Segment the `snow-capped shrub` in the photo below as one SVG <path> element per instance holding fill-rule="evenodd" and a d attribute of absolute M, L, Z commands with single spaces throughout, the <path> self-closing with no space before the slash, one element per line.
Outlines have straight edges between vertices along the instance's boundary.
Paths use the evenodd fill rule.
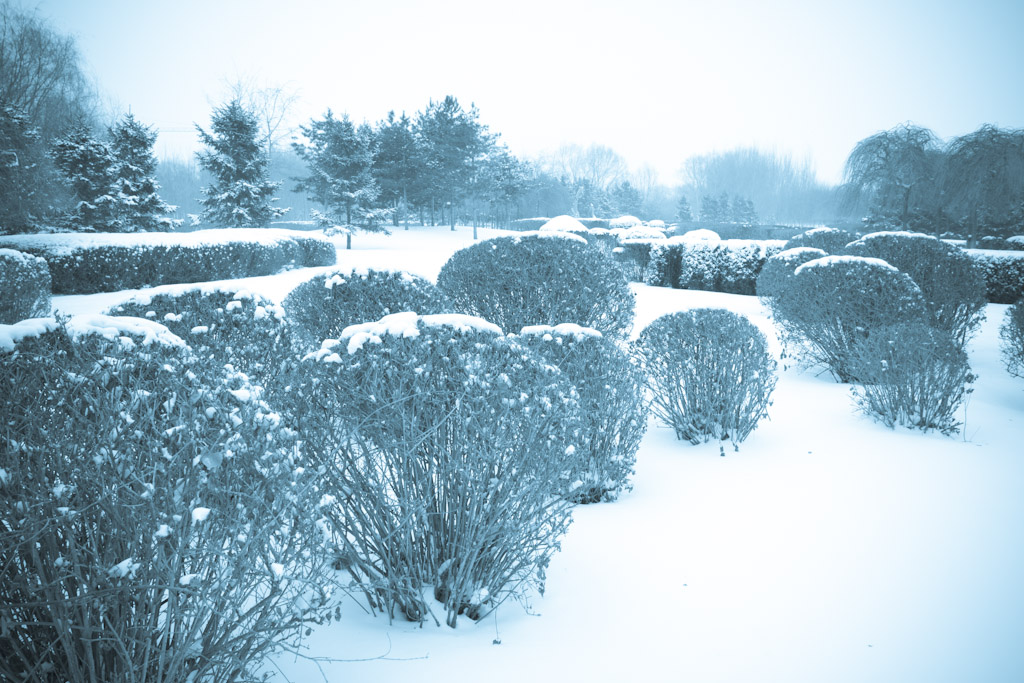
<path fill-rule="evenodd" d="M 808 230 L 793 237 L 787 241 L 784 247 L 785 250 L 803 247 L 809 247 L 823 250 L 828 254 L 838 254 L 842 253 L 847 244 L 855 240 L 856 236 L 844 230 L 827 227 L 821 227 Z"/>
<path fill-rule="evenodd" d="M 655 244 L 666 241 L 662 239 L 632 239 L 624 241 L 620 240 L 612 250 L 612 258 L 627 279 L 633 282 L 644 282 L 649 266 L 651 251 Z"/>
<path fill-rule="evenodd" d="M 934 429 L 946 434 L 957 431 L 959 425 L 954 414 L 970 392 L 968 385 L 974 380 L 965 350 L 943 330 L 921 322 L 913 322 L 872 330 L 868 336 L 859 338 L 854 345 L 855 374 L 861 386 L 852 389 L 856 402 L 864 412 L 875 417 L 890 428 L 898 424 L 927 431 Z"/>
<path fill-rule="evenodd" d="M 629 215 L 625 215 L 610 220 L 609 224 L 609 228 L 613 229 L 620 228 L 630 228 L 637 225 L 641 225 L 642 221 L 637 217 Z"/>
<path fill-rule="evenodd" d="M 396 605 L 412 620 L 425 620 L 429 612 L 421 591 L 432 584 L 435 598 L 444 603 L 450 627 L 463 612 L 476 620 L 506 598 L 533 584 L 543 590 L 545 569 L 570 521 L 569 502 L 563 496 L 578 459 L 574 437 L 579 429 L 579 408 L 573 386 L 562 373 L 482 319 L 461 315 L 418 316 L 410 311 L 345 329 L 339 340 L 329 340 L 303 363 L 304 379 L 296 390 L 296 410 L 306 447 L 324 472 L 329 490 L 319 509 L 329 520 L 338 546 L 337 560 L 363 588 L 372 608 L 393 612 Z"/>
<path fill-rule="evenodd" d="M 756 294 L 770 305 L 771 299 L 785 290 L 797 267 L 809 261 L 827 256 L 826 252 L 818 248 L 804 247 L 787 249 L 767 259 L 764 264 L 757 278 L 756 285 Z"/>
<path fill-rule="evenodd" d="M 651 286 L 663 286 L 750 295 L 755 293 L 756 280 L 766 260 L 781 249 L 781 243 L 777 241 L 729 240 L 694 240 L 681 236 L 672 238 L 662 243 L 652 243 L 647 270 L 643 280 Z"/>
<path fill-rule="evenodd" d="M 519 219 L 511 221 L 509 228 L 515 231 L 535 231 L 552 219 L 545 217 L 536 217 L 534 218 L 529 218 Z"/>
<path fill-rule="evenodd" d="M 570 324 L 553 326 L 531 326 L 522 329 L 519 340 L 562 371 L 576 387 L 582 415 L 582 428 L 576 443 L 579 469 L 571 475 L 575 483 L 569 497 L 574 503 L 589 503 L 616 499 L 620 491 L 629 489 L 628 479 L 633 473 L 636 452 L 646 428 L 647 405 L 644 396 L 644 381 L 642 375 L 627 353 L 615 342 L 596 331 Z"/>
<path fill-rule="evenodd" d="M 855 343 L 871 335 L 873 331 L 902 323 L 928 322 L 929 314 L 920 289 L 910 277 L 884 261 L 872 258 L 834 255 L 809 261 L 799 266 L 782 291 L 776 293 L 773 299 L 773 311 L 786 339 L 802 348 L 808 361 L 825 365 L 840 382 L 856 380 Z"/>
<path fill-rule="evenodd" d="M 662 230 L 666 229 L 666 225 L 664 221 L 659 219 L 655 219 L 648 222 L 648 226 L 652 228 L 657 228 Z"/>
<path fill-rule="evenodd" d="M 110 234 L 48 234 L 0 237 L 0 246 L 17 249 L 46 259 L 52 280 L 54 294 L 85 294 L 171 284 L 198 282 L 273 274 L 285 268 L 333 265 L 337 259 L 334 244 L 323 237 L 275 229 L 246 230 L 208 230 L 184 233 Z"/>
<path fill-rule="evenodd" d="M 620 242 L 624 242 L 628 240 L 657 240 L 666 239 L 665 229 L 661 228 L 656 228 L 648 226 L 637 225 L 623 230 L 619 235 Z"/>
<path fill-rule="evenodd" d="M 646 375 L 652 398 L 652 412 L 675 431 L 677 438 L 694 443 L 728 439 L 737 447 L 766 415 L 776 380 L 776 363 L 768 351 L 765 336 L 744 317 L 723 309 L 697 309 L 661 316 L 641 333 L 635 344 L 637 357 Z"/>
<path fill-rule="evenodd" d="M 345 327 L 358 323 L 376 320 L 391 313 L 411 311 L 423 314 L 431 314 L 452 311 L 452 305 L 437 287 L 424 278 L 404 272 L 354 269 L 348 272 L 340 271 L 318 275 L 297 286 L 286 298 L 283 305 L 300 347 L 305 352 L 314 351 L 326 339 L 337 338 Z"/>
<path fill-rule="evenodd" d="M 21 320 L 49 315 L 51 303 L 51 287 L 50 274 L 45 260 L 16 250 L 0 248 L 0 313 L 0 324 L 12 324 Z"/>
<path fill-rule="evenodd" d="M 588 228 L 576 218 L 566 215 L 561 215 L 551 219 L 538 228 L 541 231 L 548 231 L 578 233 L 585 236 L 588 232 Z"/>
<path fill-rule="evenodd" d="M 933 324 L 950 334 L 958 344 L 964 345 L 980 324 L 984 316 L 985 296 L 985 282 L 981 271 L 963 250 L 929 235 L 905 232 L 880 232 L 867 235 L 847 245 L 844 253 L 882 259 L 911 277 L 921 290 L 933 318 Z"/>
<path fill-rule="evenodd" d="M 163 294 L 131 300 L 108 310 L 109 315 L 145 318 L 159 322 L 185 341 L 201 361 L 217 366 L 228 364 L 266 387 L 288 366 L 293 365 L 291 337 L 282 307 L 244 290 L 237 292 L 191 290 L 177 294 Z"/>
<path fill-rule="evenodd" d="M 1003 359 L 1010 374 L 1017 377 L 1024 377 L 1024 299 L 1022 299 L 1007 309 L 1004 319 L 1000 328 L 1001 350 Z"/>
<path fill-rule="evenodd" d="M 695 229 L 686 232 L 676 237 L 677 241 L 690 243 L 711 242 L 719 242 L 721 239 L 718 233 L 709 229 Z"/>
<path fill-rule="evenodd" d="M 986 297 L 990 303 L 1011 304 L 1024 297 L 1024 255 L 1012 251 L 1000 252 L 968 251 L 968 255 L 981 270 L 986 283 Z"/>
<path fill-rule="evenodd" d="M 0 348 L 0 555 L 0 679 L 7 681 L 251 681 L 268 655 L 284 646 L 294 647 L 305 626 L 323 617 L 330 557 L 317 526 L 315 482 L 302 460 L 295 436 L 261 400 L 259 388 L 236 373 L 212 374 L 164 327 L 141 319 L 81 316 L 62 326 L 55 321 L 34 320 L 2 330 Z"/>
<path fill-rule="evenodd" d="M 456 252 L 443 267 L 436 284 L 451 300 L 456 310 L 485 318 L 505 329 L 517 330 L 528 325 L 570 322 L 599 330 L 604 334 L 624 336 L 630 328 L 634 313 L 634 296 L 622 272 L 598 250 L 582 241 L 542 236 L 566 233 L 541 233 L 491 239 Z"/>

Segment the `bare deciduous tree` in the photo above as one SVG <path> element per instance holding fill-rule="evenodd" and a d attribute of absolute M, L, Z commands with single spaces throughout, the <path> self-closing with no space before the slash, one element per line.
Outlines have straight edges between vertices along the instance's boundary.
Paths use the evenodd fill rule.
<path fill-rule="evenodd" d="M 72 122 L 93 122 L 98 100 L 94 89 L 82 70 L 77 46 L 73 37 L 59 34 L 37 13 L 23 11 L 11 2 L 5 0 L 0 3 L 0 101 L 26 114 L 45 140 L 62 133 Z"/>
<path fill-rule="evenodd" d="M 299 97 L 298 91 L 289 86 L 259 84 L 253 77 L 235 79 L 227 84 L 230 100 L 237 100 L 249 111 L 255 115 L 260 125 L 262 138 L 261 142 L 269 158 L 276 147 L 293 133 L 295 127 L 287 125 L 289 117 Z"/>

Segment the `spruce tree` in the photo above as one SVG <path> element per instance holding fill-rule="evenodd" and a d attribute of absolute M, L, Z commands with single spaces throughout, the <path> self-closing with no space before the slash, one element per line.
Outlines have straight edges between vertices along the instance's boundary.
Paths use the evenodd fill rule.
<path fill-rule="evenodd" d="M 53 156 L 56 165 L 70 184 L 73 192 L 73 206 L 68 216 L 71 227 L 84 231 L 117 231 L 119 227 L 116 207 L 117 201 L 112 194 L 114 158 L 107 147 L 93 136 L 88 126 L 79 123 L 54 143 Z"/>
<path fill-rule="evenodd" d="M 308 126 L 299 126 L 308 143 L 293 143 L 296 152 L 307 164 L 310 175 L 297 179 L 296 191 L 308 191 L 311 200 L 319 202 L 324 208 L 325 220 L 371 231 L 384 230 L 380 223 L 381 212 L 375 208 L 379 190 L 371 171 L 373 160 L 371 133 L 367 127 L 357 132 L 347 114 L 337 120 L 329 109 L 322 120 L 312 120 Z"/>
<path fill-rule="evenodd" d="M 111 148 L 114 159 L 112 172 L 114 177 L 112 193 L 116 200 L 118 218 L 122 231 L 131 232 L 139 230 L 144 231 L 167 230 L 173 228 L 174 222 L 163 215 L 176 209 L 163 201 L 157 193 L 159 187 L 155 178 L 157 162 L 151 150 L 156 139 L 156 132 L 140 123 L 130 113 L 110 130 Z"/>
<path fill-rule="evenodd" d="M 375 134 L 376 140 L 376 148 L 373 160 L 372 172 L 380 189 L 380 201 L 394 208 L 394 225 L 398 225 L 399 215 L 413 198 L 414 202 L 419 193 L 417 183 L 422 174 L 422 153 L 412 128 L 412 122 L 404 113 L 397 119 L 393 111 L 388 113 L 387 119 L 379 124 Z"/>
<path fill-rule="evenodd" d="M 202 189 L 204 197 L 199 201 L 204 207 L 201 219 L 227 227 L 266 227 L 270 221 L 285 214 L 287 210 L 273 206 L 273 195 L 281 184 L 268 180 L 268 156 L 261 143 L 262 139 L 255 115 L 247 111 L 237 99 L 215 110 L 211 119 L 211 134 L 196 125 L 200 140 L 208 149 L 196 154 L 200 166 L 214 177 L 212 184 Z"/>
<path fill-rule="evenodd" d="M 701 221 L 705 223 L 717 223 L 721 222 L 721 208 L 719 202 L 711 194 L 705 194 L 701 200 Z"/>
<path fill-rule="evenodd" d="M 685 194 L 681 194 L 677 207 L 677 217 L 680 223 L 693 222 L 693 217 L 688 200 Z"/>

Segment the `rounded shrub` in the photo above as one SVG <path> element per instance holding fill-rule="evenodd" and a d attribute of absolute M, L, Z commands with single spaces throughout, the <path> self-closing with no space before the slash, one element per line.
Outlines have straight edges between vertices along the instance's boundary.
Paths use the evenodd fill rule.
<path fill-rule="evenodd" d="M 1000 331 L 1002 357 L 1007 368 L 1011 375 L 1018 377 L 1024 377 L 1024 298 L 1007 309 Z"/>
<path fill-rule="evenodd" d="M 318 275 L 295 287 L 283 303 L 289 323 L 293 326 L 296 341 L 304 352 L 316 351 L 324 339 L 336 339 L 347 326 L 368 321 L 375 321 L 386 315 L 406 311 L 428 314 L 448 312 L 452 310 L 451 304 L 440 290 L 424 278 L 402 271 L 354 270 L 347 272 L 340 271 Z"/>
<path fill-rule="evenodd" d="M 51 278 L 47 263 L 43 258 L 11 249 L 0 248 L 0 292 L 4 293 L 0 299 L 0 324 L 11 324 L 27 319 L 50 315 L 51 299 Z"/>
<path fill-rule="evenodd" d="M 954 414 L 972 390 L 968 386 L 975 378 L 969 367 L 967 355 L 963 348 L 941 330 L 920 321 L 874 329 L 869 336 L 859 338 L 854 345 L 855 373 L 861 385 L 852 390 L 860 409 L 892 428 L 897 424 L 926 431 L 935 429 L 947 435 L 960 428 Z"/>
<path fill-rule="evenodd" d="M 784 250 L 805 247 L 820 249 L 829 254 L 842 254 L 847 244 L 855 240 L 856 236 L 844 230 L 827 227 L 820 227 L 808 230 L 791 238 L 785 243 Z"/>
<path fill-rule="evenodd" d="M 937 327 L 949 333 L 956 342 L 963 346 L 983 320 L 986 301 L 986 285 L 983 272 L 962 249 L 929 235 L 906 232 L 879 232 L 867 235 L 847 245 L 845 253 L 882 259 L 911 277 L 920 289 Z"/>
<path fill-rule="evenodd" d="M 575 444 L 580 468 L 571 475 L 573 482 L 569 500 L 579 503 L 592 503 L 604 500 L 614 500 L 622 490 L 629 490 L 628 478 L 634 473 L 635 456 L 646 428 L 648 406 L 645 401 L 643 376 L 630 357 L 618 344 L 594 330 L 571 324 L 553 326 L 531 326 L 522 329 L 519 340 L 548 362 L 559 368 L 576 387 L 582 415 L 582 428 Z"/>
<path fill-rule="evenodd" d="M 456 310 L 487 319 L 505 329 L 518 330 L 525 326 L 538 324 L 555 325 L 568 322 L 596 329 L 607 335 L 622 337 L 628 333 L 633 320 L 635 301 L 626 279 L 616 265 L 580 238 L 557 233 L 542 233 L 491 239 L 456 252 L 440 271 L 437 285 L 451 300 Z"/>
<path fill-rule="evenodd" d="M 825 365 L 839 381 L 848 382 L 856 378 L 854 346 L 857 341 L 870 335 L 873 330 L 905 322 L 928 322 L 928 312 L 920 290 L 909 276 L 882 260 L 855 256 L 828 256 L 806 262 L 798 267 L 782 291 L 774 296 L 773 311 L 786 339 L 802 347 L 809 361 Z"/>
<path fill-rule="evenodd" d="M 566 215 L 560 215 L 548 220 L 538 229 L 543 232 L 564 232 L 581 234 L 585 237 L 589 233 L 589 229 L 585 226 L 576 218 Z"/>
<path fill-rule="evenodd" d="M 168 329 L 144 319 L 80 316 L 62 326 L 52 320 L 18 324 L 0 349 L 0 580 L 0 679 L 7 681 L 226 681 L 255 679 L 267 656 L 285 646 L 295 648 L 304 628 L 325 616 L 330 558 L 317 526 L 315 481 L 304 465 L 296 436 L 260 398 L 260 389 L 236 372 L 210 373 Z"/>
<path fill-rule="evenodd" d="M 746 438 L 766 414 L 776 382 L 776 363 L 768 351 L 765 336 L 744 317 L 723 309 L 696 309 L 662 316 L 656 320 L 641 333 L 635 344 L 637 358 L 646 375 L 652 398 L 651 411 L 675 431 L 677 438 L 694 443 L 728 439 L 736 446 Z"/>
<path fill-rule="evenodd" d="M 338 561 L 363 587 L 371 607 L 393 613 L 398 606 L 409 619 L 424 620 L 429 612 L 422 589 L 432 584 L 435 598 L 444 603 L 449 625 L 455 627 L 459 613 L 478 619 L 501 601 L 531 585 L 543 588 L 546 567 L 570 521 L 570 503 L 563 496 L 577 467 L 575 434 L 580 430 L 578 401 L 572 383 L 559 371 L 482 319 L 461 315 L 417 315 L 408 311 L 345 329 L 339 340 L 329 340 L 303 363 L 303 381 L 294 387 L 296 410 L 306 446 L 324 473 L 330 493 L 320 504 L 338 544 Z"/>
<path fill-rule="evenodd" d="M 281 306 L 245 290 L 235 292 L 219 290 L 208 291 L 189 290 L 179 293 L 137 298 L 114 307 L 107 312 L 115 316 L 131 316 L 153 320 L 167 326 L 169 330 L 186 341 L 198 358 L 214 365 L 230 364 L 264 386 L 271 384 L 287 366 L 293 365 L 291 337 Z"/>
<path fill-rule="evenodd" d="M 806 262 L 827 256 L 826 252 L 821 249 L 810 247 L 797 247 L 785 250 L 767 259 L 757 278 L 756 285 L 756 294 L 764 301 L 770 305 L 772 300 L 786 289 L 797 268 Z"/>

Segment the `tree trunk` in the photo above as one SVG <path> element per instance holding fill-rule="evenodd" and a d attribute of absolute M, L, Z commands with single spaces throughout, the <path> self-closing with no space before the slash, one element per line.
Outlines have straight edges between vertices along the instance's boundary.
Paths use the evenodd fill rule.
<path fill-rule="evenodd" d="M 346 233 L 346 248 L 347 250 L 351 250 L 351 246 L 352 240 L 351 232 Z"/>

